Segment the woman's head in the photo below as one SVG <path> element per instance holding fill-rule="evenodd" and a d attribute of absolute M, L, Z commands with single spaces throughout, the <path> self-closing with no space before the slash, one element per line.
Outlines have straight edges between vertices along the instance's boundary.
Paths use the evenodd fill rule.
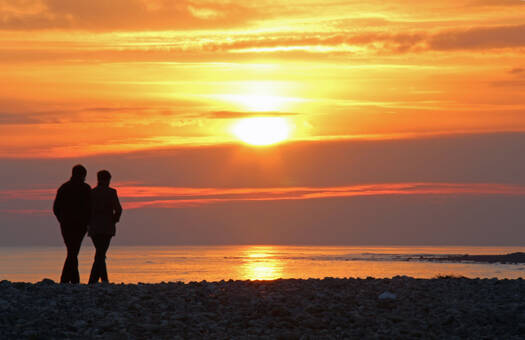
<path fill-rule="evenodd" d="M 111 175 L 109 171 L 105 170 L 102 170 L 97 173 L 97 175 L 98 185 L 109 186 L 109 184 L 111 179 Z"/>

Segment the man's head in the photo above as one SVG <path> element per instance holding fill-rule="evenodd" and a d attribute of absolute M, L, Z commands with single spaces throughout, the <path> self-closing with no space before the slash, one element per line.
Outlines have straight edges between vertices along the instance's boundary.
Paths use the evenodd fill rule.
<path fill-rule="evenodd" d="M 104 186 L 109 186 L 109 185 L 111 179 L 111 175 L 109 171 L 105 170 L 102 170 L 98 172 L 97 175 L 98 184 Z"/>
<path fill-rule="evenodd" d="M 72 179 L 81 181 L 84 182 L 87 174 L 87 171 L 85 167 L 79 164 L 77 165 L 75 165 L 72 169 Z"/>

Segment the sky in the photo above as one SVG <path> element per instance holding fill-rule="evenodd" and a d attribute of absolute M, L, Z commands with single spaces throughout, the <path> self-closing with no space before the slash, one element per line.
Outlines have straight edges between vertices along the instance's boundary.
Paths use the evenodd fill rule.
<path fill-rule="evenodd" d="M 525 245 L 525 2 L 520 0 L 390 1 L 293 1 L 43 0 L 0 0 L 0 245 L 61 245 L 60 229 L 50 210 L 57 187 L 69 179 L 71 167 L 79 162 L 88 168 L 87 183 L 95 186 L 97 170 L 110 170 L 125 210 L 114 243 L 123 244 L 425 244 Z M 287 127 L 288 137 L 278 144 L 257 147 L 239 139 L 234 127 L 253 117 L 278 118 Z M 247 135 L 272 133 L 255 121 L 255 130 L 244 130 Z"/>

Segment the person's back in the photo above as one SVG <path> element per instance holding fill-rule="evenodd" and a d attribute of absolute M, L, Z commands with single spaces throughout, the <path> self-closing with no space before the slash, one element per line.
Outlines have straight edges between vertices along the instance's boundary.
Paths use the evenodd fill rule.
<path fill-rule="evenodd" d="M 118 200 L 117 191 L 109 186 L 101 186 L 99 185 L 91 190 L 92 204 L 91 220 L 88 227 L 88 232 L 89 236 L 101 234 L 114 236 L 116 231 L 115 224 L 119 220 L 122 209 Z"/>
<path fill-rule="evenodd" d="M 86 228 L 90 220 L 91 208 L 90 195 L 91 197 L 91 187 L 85 182 L 72 178 L 71 180 L 61 185 L 61 186 L 58 190 L 53 209 L 55 215 L 61 224 L 67 227 L 71 228 L 75 227 L 80 228 Z"/>

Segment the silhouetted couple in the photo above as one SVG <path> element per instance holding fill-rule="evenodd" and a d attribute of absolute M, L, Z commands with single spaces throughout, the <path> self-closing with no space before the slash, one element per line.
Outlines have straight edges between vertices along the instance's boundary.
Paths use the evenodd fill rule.
<path fill-rule="evenodd" d="M 60 223 L 61 231 L 67 250 L 67 256 L 61 276 L 61 283 L 79 283 L 78 256 L 82 241 L 86 233 L 90 236 L 96 249 L 95 257 L 88 283 L 95 283 L 99 281 L 108 282 L 108 278 L 105 260 L 111 239 L 115 234 L 115 225 L 119 220 L 122 213 L 122 209 L 115 189 L 109 187 L 111 175 L 106 169 L 97 173 L 98 185 L 92 189 L 85 181 L 87 171 L 81 164 L 73 167 L 71 179 L 58 189 L 53 208 L 54 213 Z"/>

